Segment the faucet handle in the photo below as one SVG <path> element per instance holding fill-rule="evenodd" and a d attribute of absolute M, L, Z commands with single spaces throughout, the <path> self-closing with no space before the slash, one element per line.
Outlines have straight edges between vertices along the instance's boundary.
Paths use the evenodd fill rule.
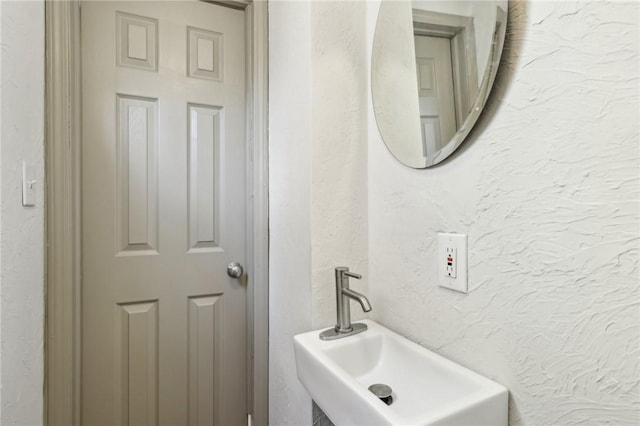
<path fill-rule="evenodd" d="M 336 280 L 341 280 L 345 278 L 345 277 L 349 277 L 357 279 L 361 279 L 362 277 L 361 275 L 356 273 L 350 272 L 348 267 L 336 267 L 335 270 L 335 274 Z"/>
<path fill-rule="evenodd" d="M 359 274 L 348 271 L 344 271 L 343 274 L 346 276 L 357 279 L 361 279 L 363 277 Z"/>

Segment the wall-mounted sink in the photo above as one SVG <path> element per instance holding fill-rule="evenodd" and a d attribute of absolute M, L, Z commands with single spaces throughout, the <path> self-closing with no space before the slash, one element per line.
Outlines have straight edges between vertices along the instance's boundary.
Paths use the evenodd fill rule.
<path fill-rule="evenodd" d="M 332 341 L 324 341 L 319 338 L 320 330 L 297 335 L 294 339 L 297 375 L 313 399 L 337 426 L 350 425 L 489 425 L 494 426 L 507 425 L 508 401 L 508 392 L 506 388 L 418 345 L 370 320 L 364 320 L 368 327 L 367 332 Z M 367 389 L 374 384 L 384 384 L 392 388 L 392 401 L 389 406 Z"/>

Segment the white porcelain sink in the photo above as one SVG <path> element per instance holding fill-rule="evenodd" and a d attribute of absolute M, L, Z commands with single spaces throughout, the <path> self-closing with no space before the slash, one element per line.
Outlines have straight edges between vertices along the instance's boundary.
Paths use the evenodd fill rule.
<path fill-rule="evenodd" d="M 331 341 L 319 340 L 319 330 L 298 335 L 294 338 L 297 374 L 300 380 L 316 403 L 337 426 L 358 425 L 368 426 L 379 425 L 451 425 L 464 426 L 489 425 L 494 426 L 507 425 L 508 393 L 506 388 L 418 345 L 370 320 L 363 320 L 369 329 L 363 333 Z M 393 402 L 388 406 L 367 389 L 376 382 L 386 384 L 393 389 Z"/>

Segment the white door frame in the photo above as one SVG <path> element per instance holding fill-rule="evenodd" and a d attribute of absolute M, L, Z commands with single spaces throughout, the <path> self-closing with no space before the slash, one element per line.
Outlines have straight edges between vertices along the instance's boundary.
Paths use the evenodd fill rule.
<path fill-rule="evenodd" d="M 45 341 L 45 424 L 52 426 L 80 426 L 81 366 L 81 223 L 80 174 L 81 96 L 80 0 L 59 1 L 47 0 L 45 4 L 46 85 L 46 157 L 47 273 Z M 211 2 L 245 10 L 246 25 L 247 101 L 247 260 L 248 288 L 247 295 L 248 335 L 248 408 L 254 425 L 267 425 L 268 421 L 268 141 L 267 137 L 268 43 L 267 1 L 234 0 L 228 1 L 221 0 Z"/>
<path fill-rule="evenodd" d="M 455 103 L 456 121 L 457 129 L 461 128 L 471 111 L 473 103 L 477 96 L 478 88 L 475 35 L 473 18 L 464 16 L 414 9 L 413 14 L 414 35 L 441 37 L 450 39 Z"/>

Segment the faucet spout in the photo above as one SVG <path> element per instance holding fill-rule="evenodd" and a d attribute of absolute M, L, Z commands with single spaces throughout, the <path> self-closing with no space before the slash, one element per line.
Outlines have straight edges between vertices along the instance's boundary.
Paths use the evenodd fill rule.
<path fill-rule="evenodd" d="M 367 297 L 362 294 L 355 291 L 349 288 L 342 288 L 342 294 L 360 303 L 361 306 L 364 312 L 368 312 L 372 310 L 370 303 Z"/>

